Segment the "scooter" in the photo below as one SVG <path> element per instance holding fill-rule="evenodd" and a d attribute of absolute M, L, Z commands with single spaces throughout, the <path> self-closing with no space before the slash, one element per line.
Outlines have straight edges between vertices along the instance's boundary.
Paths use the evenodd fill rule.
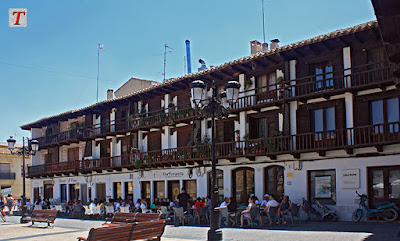
<path fill-rule="evenodd" d="M 321 219 L 321 221 L 330 221 L 334 222 L 338 220 L 338 215 L 337 217 L 336 211 L 329 209 L 326 205 L 322 203 L 317 200 L 314 199 L 319 209 L 321 209 L 323 212 Z"/>
<path fill-rule="evenodd" d="M 396 205 L 395 203 L 390 203 L 382 206 L 378 206 L 374 209 L 370 209 L 366 204 L 366 200 L 368 199 L 368 196 L 364 194 L 360 195 L 356 190 L 356 193 L 360 198 L 359 208 L 354 211 L 352 216 L 352 220 L 355 222 L 359 222 L 364 215 L 364 210 L 363 212 L 364 209 L 366 213 L 366 217 L 368 218 L 372 216 L 376 216 L 379 221 L 379 217 L 382 217 L 385 221 L 390 222 L 397 220 L 398 216 L 399 209 Z"/>

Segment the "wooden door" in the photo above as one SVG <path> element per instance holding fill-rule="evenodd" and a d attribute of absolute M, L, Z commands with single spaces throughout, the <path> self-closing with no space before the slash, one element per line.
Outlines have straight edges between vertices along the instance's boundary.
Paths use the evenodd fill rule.
<path fill-rule="evenodd" d="M 161 132 L 151 132 L 147 135 L 148 151 L 152 151 L 161 150 Z"/>
<path fill-rule="evenodd" d="M 175 201 L 180 192 L 180 185 L 179 180 L 176 180 L 172 181 L 168 181 L 168 197 L 171 201 Z"/>
<path fill-rule="evenodd" d="M 73 162 L 77 160 L 79 160 L 79 147 L 75 147 L 77 148 L 69 148 L 68 151 L 68 162 Z"/>
<path fill-rule="evenodd" d="M 280 166 L 269 166 L 264 169 L 264 184 L 265 190 L 264 192 L 268 194 L 274 194 L 276 198 L 277 201 L 280 201 L 282 196 L 284 195 L 284 168 Z"/>

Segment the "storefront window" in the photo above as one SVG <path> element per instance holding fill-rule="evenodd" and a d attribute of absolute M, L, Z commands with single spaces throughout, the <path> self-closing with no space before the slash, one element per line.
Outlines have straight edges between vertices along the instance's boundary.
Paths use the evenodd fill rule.
<path fill-rule="evenodd" d="M 61 201 L 62 203 L 66 203 L 67 201 L 67 189 L 66 184 L 62 184 L 60 185 L 61 195 Z"/>
<path fill-rule="evenodd" d="M 218 202 L 221 203 L 223 202 L 224 198 L 224 192 L 223 175 L 223 171 L 221 170 L 216 170 L 217 176 L 218 195 Z M 211 171 L 209 171 L 208 174 L 208 194 L 211 198 L 212 187 L 211 186 Z"/>
<path fill-rule="evenodd" d="M 233 188 L 233 192 L 234 196 L 236 199 L 237 203 L 247 203 L 249 198 L 254 195 L 255 195 L 254 176 L 254 169 L 252 168 L 239 168 L 233 171 L 233 181 L 234 183 Z"/>
<path fill-rule="evenodd" d="M 317 171 L 309 171 L 308 175 L 309 177 L 309 200 L 312 201 L 317 200 L 323 203 L 327 204 L 336 205 L 336 175 L 335 170 L 319 170 Z"/>
<path fill-rule="evenodd" d="M 114 189 L 113 188 L 114 199 L 121 198 L 122 196 L 122 191 L 121 182 L 114 182 L 113 185 L 114 183 L 113 187 Z"/>
<path fill-rule="evenodd" d="M 389 192 L 389 198 L 398 199 L 400 198 L 400 169 L 396 169 L 394 170 L 389 170 L 389 187 L 390 185 Z"/>
<path fill-rule="evenodd" d="M 154 198 L 165 198 L 165 181 L 155 181 L 154 184 Z"/>
<path fill-rule="evenodd" d="M 198 198 L 197 197 L 197 185 L 196 180 L 185 180 L 184 182 L 184 186 L 186 190 L 186 191 L 190 196 L 191 197 L 194 199 Z"/>
<path fill-rule="evenodd" d="M 383 170 L 373 170 L 372 173 L 372 185 L 373 193 L 372 193 L 374 198 L 383 198 L 384 196 L 384 185 L 383 174 Z"/>

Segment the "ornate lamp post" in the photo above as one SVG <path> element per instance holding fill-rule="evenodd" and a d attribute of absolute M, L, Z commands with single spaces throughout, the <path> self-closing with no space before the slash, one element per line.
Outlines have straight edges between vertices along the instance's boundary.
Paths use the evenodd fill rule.
<path fill-rule="evenodd" d="M 218 205 L 218 188 L 216 180 L 216 168 L 215 145 L 215 118 L 227 117 L 230 107 L 237 101 L 239 93 L 240 83 L 236 81 L 230 81 L 225 84 L 226 91 L 220 94 L 221 103 L 218 102 L 216 96 L 216 89 L 215 82 L 212 80 L 212 98 L 208 103 L 204 103 L 205 99 L 205 94 L 206 84 L 200 80 L 195 80 L 190 84 L 191 90 L 191 96 L 193 104 L 192 107 L 196 110 L 198 118 L 207 118 L 211 117 L 212 128 L 211 141 L 212 139 L 211 150 L 211 158 L 212 162 L 211 181 L 212 190 L 211 197 L 211 204 L 212 208 L 210 211 L 210 228 L 208 232 L 208 240 L 222 240 L 222 232 L 219 228 L 219 210 L 217 209 Z"/>
<path fill-rule="evenodd" d="M 25 156 L 35 155 L 38 150 L 39 146 L 38 141 L 36 140 L 31 140 L 27 138 L 23 137 L 22 149 L 18 150 L 17 154 L 22 156 L 22 167 L 23 187 L 23 194 L 21 206 L 22 206 L 22 212 L 21 216 L 20 223 L 25 223 L 28 221 L 23 220 L 26 216 L 27 209 L 26 206 L 26 185 L 25 160 Z M 8 145 L 8 148 L 12 154 L 15 148 L 16 141 L 11 135 L 10 137 L 7 141 Z M 25 139 L 26 139 L 28 143 L 28 144 L 27 148 L 25 145 Z"/>

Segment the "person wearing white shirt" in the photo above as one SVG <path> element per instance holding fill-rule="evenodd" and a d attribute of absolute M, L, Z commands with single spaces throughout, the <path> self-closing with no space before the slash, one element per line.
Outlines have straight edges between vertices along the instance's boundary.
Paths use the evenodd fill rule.
<path fill-rule="evenodd" d="M 229 197 L 225 197 L 224 201 L 222 202 L 219 208 L 227 208 L 227 206 L 228 206 L 230 202 L 230 198 Z"/>
<path fill-rule="evenodd" d="M 267 204 L 269 200 L 269 196 L 270 195 L 266 194 L 265 193 L 263 201 L 261 203 L 261 207 L 263 207 L 267 206 Z"/>

